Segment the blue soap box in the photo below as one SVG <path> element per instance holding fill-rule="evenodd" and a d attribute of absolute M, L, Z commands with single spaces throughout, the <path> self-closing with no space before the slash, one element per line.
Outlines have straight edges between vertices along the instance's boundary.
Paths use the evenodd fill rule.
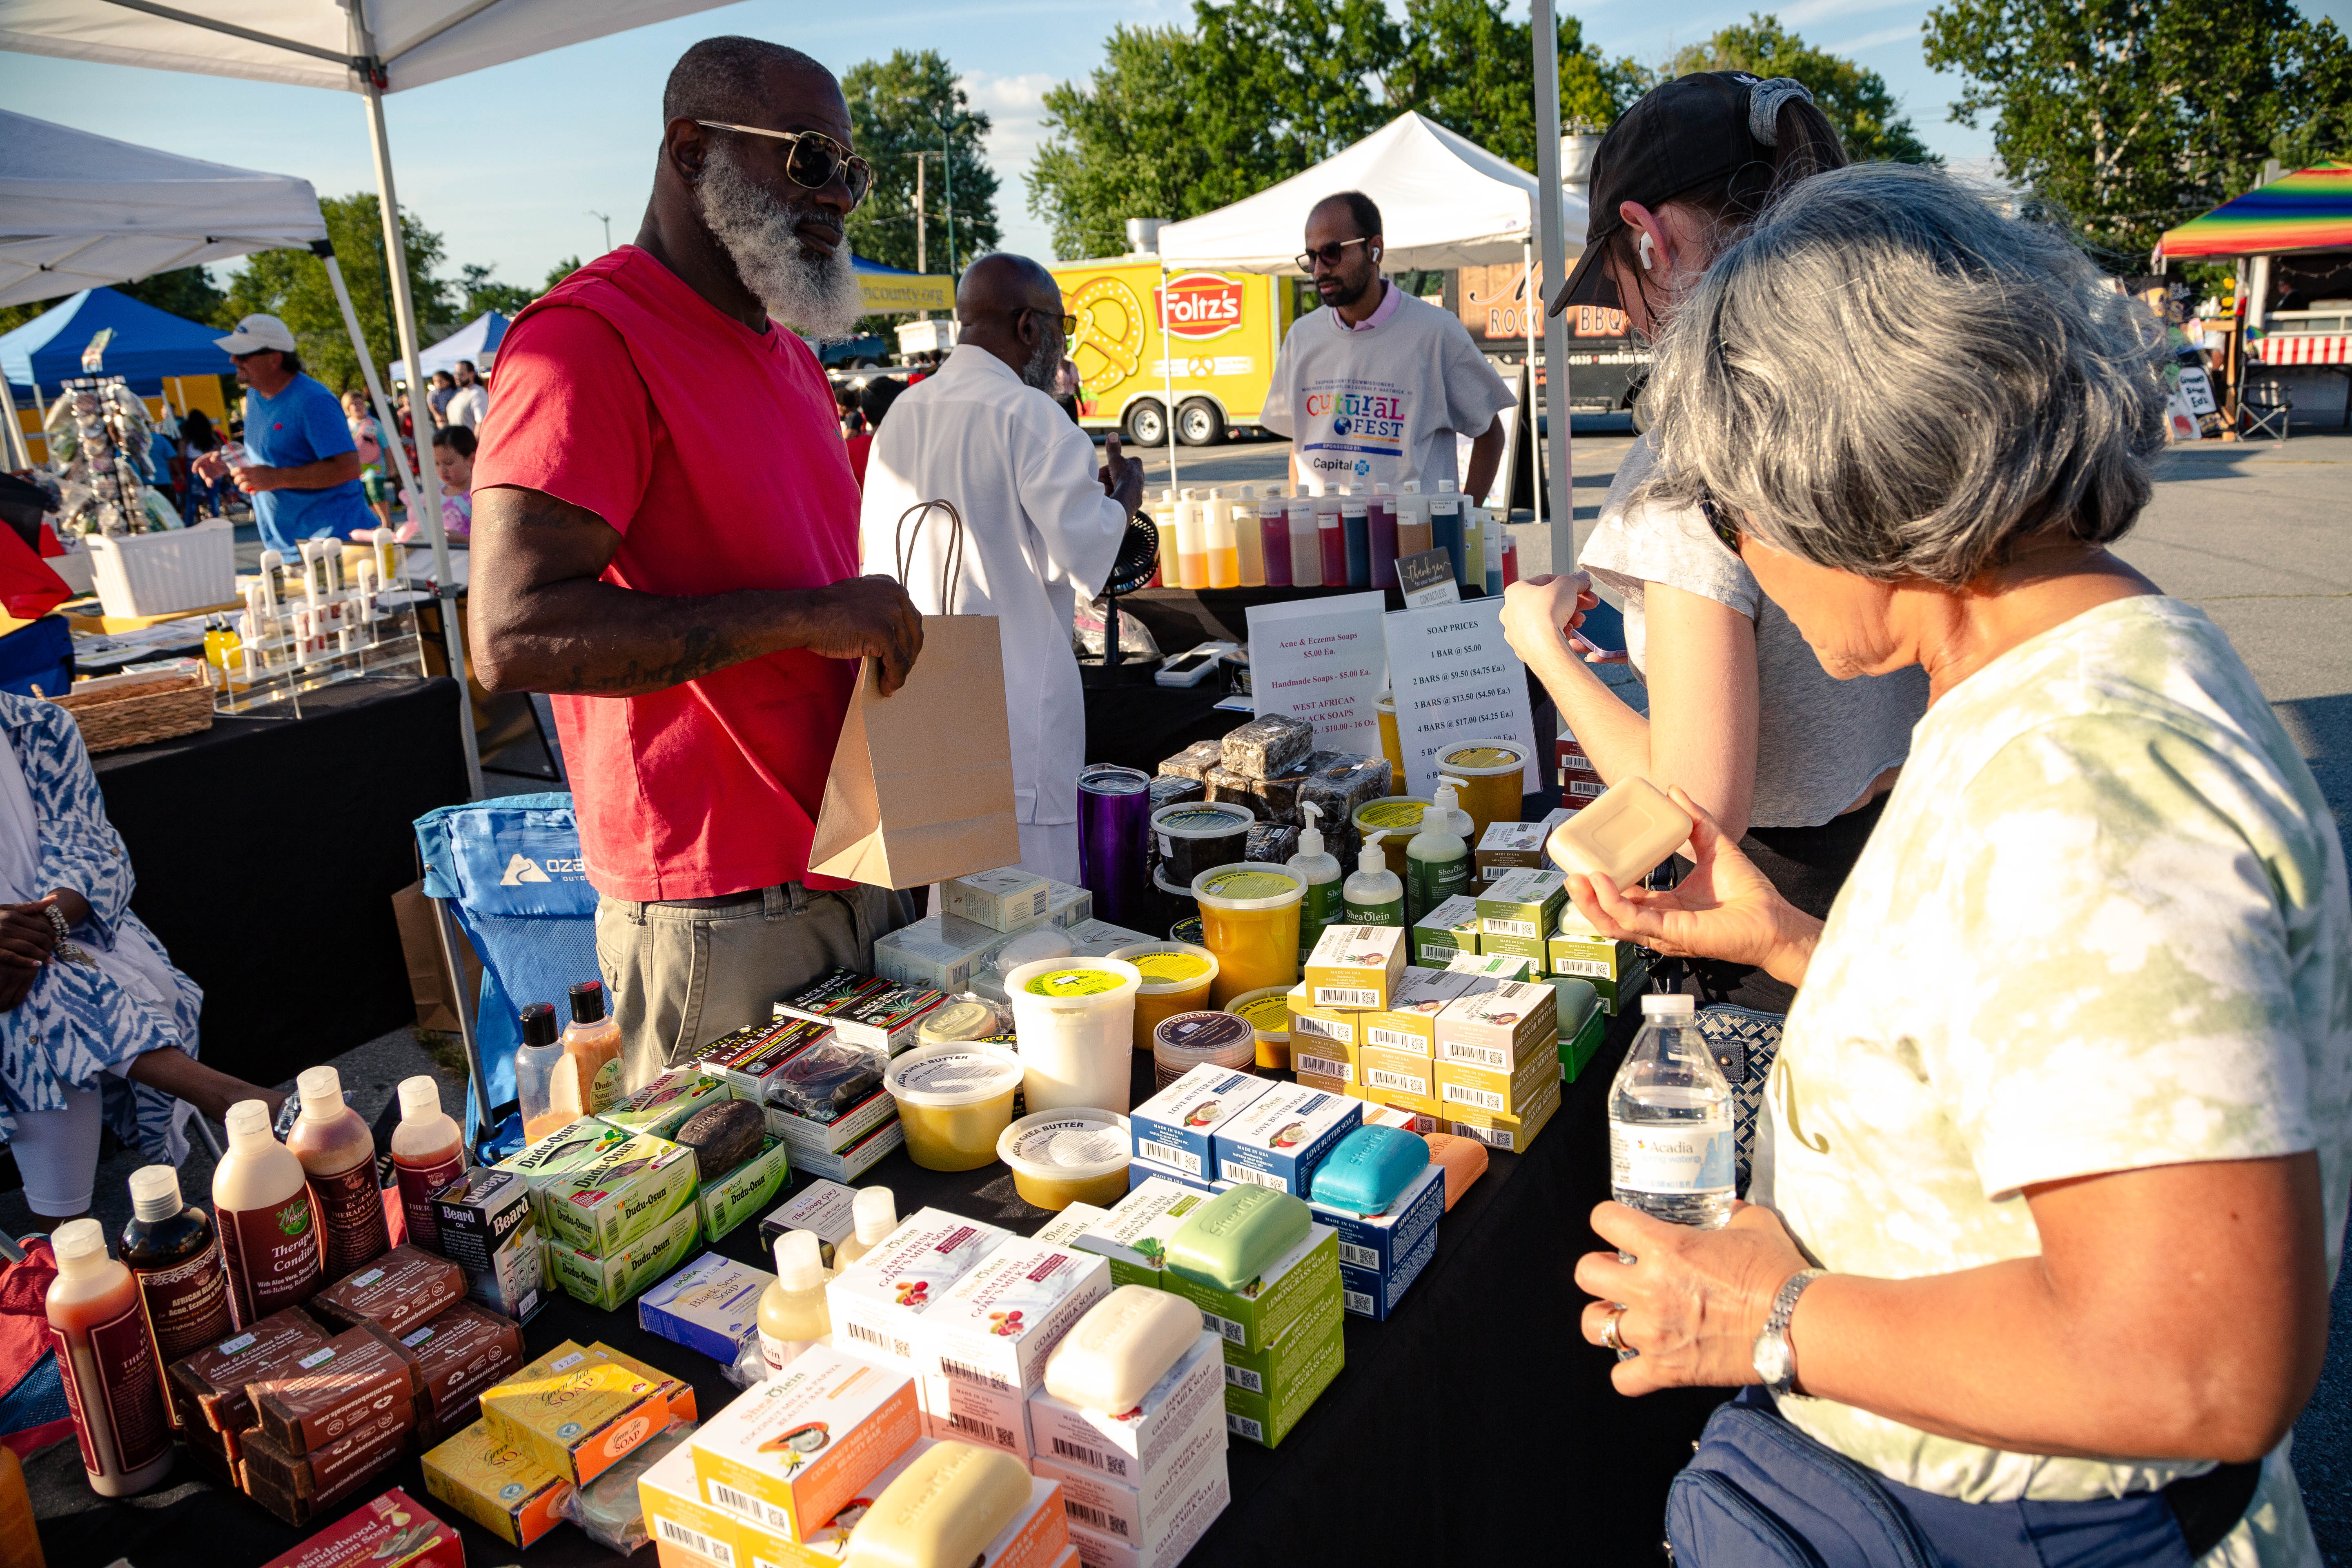
<path fill-rule="evenodd" d="M 1334 1146 L 1361 1122 L 1362 1101 L 1298 1085 L 1275 1083 L 1243 1110 L 1219 1127 L 1213 1136 L 1216 1176 L 1225 1181 L 1254 1183 L 1303 1197 L 1310 1191 L 1311 1174 Z"/>
<path fill-rule="evenodd" d="M 1244 1070 L 1202 1063 L 1192 1068 L 1129 1114 L 1134 1158 L 1164 1168 L 1191 1184 L 1204 1185 L 1216 1174 L 1213 1142 L 1216 1132 L 1271 1090 L 1284 1086 Z"/>

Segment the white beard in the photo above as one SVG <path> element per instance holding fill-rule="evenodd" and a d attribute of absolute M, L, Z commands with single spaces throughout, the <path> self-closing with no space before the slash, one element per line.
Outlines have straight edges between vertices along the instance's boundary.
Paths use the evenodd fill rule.
<path fill-rule="evenodd" d="M 710 147 L 697 190 L 698 205 L 711 232 L 734 262 L 740 278 L 772 318 L 819 340 L 847 338 L 865 310 L 845 237 L 838 247 L 827 253 L 806 244 L 795 230 L 816 210 L 814 203 L 782 202 L 745 175 L 724 145 Z"/>
<path fill-rule="evenodd" d="M 1020 378 L 1025 384 L 1052 395 L 1055 389 L 1061 360 L 1064 356 L 1064 345 L 1059 332 L 1050 332 L 1042 336 L 1035 349 L 1020 373 Z"/>

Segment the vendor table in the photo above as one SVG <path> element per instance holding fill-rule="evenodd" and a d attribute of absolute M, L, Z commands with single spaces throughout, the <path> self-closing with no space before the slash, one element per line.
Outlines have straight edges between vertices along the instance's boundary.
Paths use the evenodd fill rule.
<path fill-rule="evenodd" d="M 1635 1021 L 1621 1017 L 1531 1151 L 1503 1155 L 1440 1224 L 1436 1254 L 1388 1322 L 1345 1318 L 1345 1368 L 1277 1450 L 1234 1438 L 1227 1451 L 1232 1502 L 1189 1559 L 1202 1564 L 1529 1563 L 1643 1563 L 1657 1560 L 1665 1489 L 1721 1391 L 1690 1391 L 1628 1402 L 1610 1387 L 1611 1357 L 1580 1338 L 1573 1263 L 1595 1244 L 1585 1216 L 1607 1194 L 1605 1094 Z M 163 1486 L 138 1499 L 109 1503 L 88 1489 L 71 1438 L 38 1452 L 26 1467 L 52 1568 L 127 1559 L 137 1568 L 208 1568 L 260 1563 L 313 1531 L 290 1529 L 184 1463 Z M 564 1340 L 602 1342 L 691 1381 L 705 1413 L 736 1395 L 713 1360 L 640 1331 L 632 1307 L 605 1314 L 557 1293 L 524 1331 L 533 1356 Z M 892 1187 L 902 1215 L 929 1204 L 1030 1233 L 1048 1217 L 1019 1199 L 1003 1165 L 951 1175 L 919 1170 L 899 1150 L 860 1180 Z M 417 1460 L 407 1458 L 331 1517 L 396 1484 L 459 1529 L 474 1568 L 515 1562 L 514 1550 L 427 1497 Z M 578 1531 L 564 1527 L 530 1548 L 530 1568 L 585 1568 L 614 1560 Z M 725 1237 L 716 1250 L 741 1260 L 761 1260 L 756 1220 Z M 1135 1094 L 1150 1093 L 1149 1058 L 1137 1058 Z"/>
<path fill-rule="evenodd" d="M 451 721 L 458 689 L 447 679 L 371 679 L 339 683 L 303 696 L 303 718 L 216 717 L 210 730 L 92 759 L 111 822 L 125 840 L 138 879 L 131 906 L 204 992 L 202 1059 L 224 1071 L 268 1085 L 414 1020 L 415 1007 L 389 899 L 418 878 L 412 822 L 428 810 L 468 798 L 458 731 Z"/>

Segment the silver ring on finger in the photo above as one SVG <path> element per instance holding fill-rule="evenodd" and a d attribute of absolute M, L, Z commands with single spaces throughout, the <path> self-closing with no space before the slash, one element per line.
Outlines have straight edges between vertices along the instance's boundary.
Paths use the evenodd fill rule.
<path fill-rule="evenodd" d="M 1625 1343 L 1622 1337 L 1622 1322 L 1627 1309 L 1620 1305 L 1607 1317 L 1601 1337 L 1604 1346 L 1614 1352 L 1620 1360 L 1627 1359 L 1635 1353 Z"/>

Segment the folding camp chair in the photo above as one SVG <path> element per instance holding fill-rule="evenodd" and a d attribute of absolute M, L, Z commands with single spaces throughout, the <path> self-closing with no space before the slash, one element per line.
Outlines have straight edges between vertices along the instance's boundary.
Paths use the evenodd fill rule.
<path fill-rule="evenodd" d="M 2239 407 L 2242 435 L 2247 438 L 2264 437 L 2284 441 L 2287 439 L 2294 406 L 2291 389 L 2276 379 L 2265 378 L 2249 383 L 2241 393 Z"/>
<path fill-rule="evenodd" d="M 513 1062 L 520 1038 L 519 1008 L 534 1001 L 561 1004 L 571 984 L 600 977 L 593 922 L 597 896 L 584 876 L 571 795 L 551 793 L 520 795 L 436 809 L 414 824 L 424 868 L 424 893 L 433 900 L 447 972 L 461 975 L 451 923 L 462 930 L 484 966 L 478 1013 L 470 1019 L 460 1006 L 460 1030 L 474 1092 L 468 1097 L 466 1120 L 467 1145 L 486 1160 L 505 1156 L 523 1142 Z"/>

